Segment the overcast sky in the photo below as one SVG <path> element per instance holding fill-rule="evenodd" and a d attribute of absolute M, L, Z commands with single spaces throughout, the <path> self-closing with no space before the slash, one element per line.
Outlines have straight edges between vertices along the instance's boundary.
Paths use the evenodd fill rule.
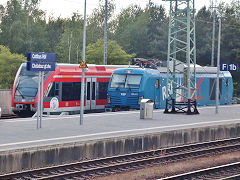
<path fill-rule="evenodd" d="M 40 7 L 40 9 L 44 10 L 47 14 L 48 15 L 52 15 L 56 17 L 60 16 L 63 17 L 69 17 L 71 16 L 73 12 L 79 12 L 80 14 L 84 14 L 83 13 L 84 0 L 41 0 Z M 115 0 L 116 6 L 116 13 L 120 12 L 121 9 L 127 7 L 131 4 L 137 4 L 144 8 L 149 1 L 150 0 Z M 98 7 L 99 1 L 100 0 L 87 0 L 87 14 L 91 14 L 92 10 L 97 7 Z M 205 5 L 208 7 L 210 6 L 210 1 L 212 0 L 195 0 L 195 5 L 197 9 L 198 10 Z M 169 1 L 165 2 L 161 0 L 151 0 L 156 4 L 161 4 L 165 6 L 166 8 L 169 7 Z M 1 4 L 6 5 L 7 0 L 0 0 Z M 230 0 L 224 0 L 226 1 L 221 1 L 224 2 L 230 2 Z M 220 3 L 220 0 L 216 1 Z"/>

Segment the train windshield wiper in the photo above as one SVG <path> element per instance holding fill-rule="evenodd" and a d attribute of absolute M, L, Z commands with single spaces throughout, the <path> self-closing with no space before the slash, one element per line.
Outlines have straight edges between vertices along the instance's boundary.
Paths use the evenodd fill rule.
<path fill-rule="evenodd" d="M 24 97 L 21 91 L 17 88 L 16 87 L 15 95 L 17 91 L 18 92 L 22 98 L 23 100 L 24 98 Z"/>

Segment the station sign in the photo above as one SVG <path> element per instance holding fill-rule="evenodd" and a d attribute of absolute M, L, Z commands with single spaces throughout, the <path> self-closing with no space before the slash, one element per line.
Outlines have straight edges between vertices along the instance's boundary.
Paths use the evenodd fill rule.
<path fill-rule="evenodd" d="M 31 52 L 27 54 L 27 61 L 39 61 L 44 62 L 42 61 L 47 62 L 56 62 L 56 54 L 54 53 L 39 53 Z"/>
<path fill-rule="evenodd" d="M 56 55 L 55 53 L 30 52 L 28 53 L 27 54 L 27 71 L 38 71 L 39 75 L 38 76 L 38 91 L 37 96 L 38 94 L 37 109 L 37 129 L 42 127 L 42 115 L 44 107 L 43 100 L 43 89 L 44 79 L 44 75 L 43 71 L 55 71 Z M 54 107 L 56 107 L 56 103 L 55 102 Z"/>
<path fill-rule="evenodd" d="M 55 69 L 55 63 L 41 62 L 29 62 L 27 67 L 29 71 L 54 71 Z"/>
<path fill-rule="evenodd" d="M 231 63 L 227 64 L 228 63 L 221 63 L 220 67 L 220 71 L 238 71 L 238 64 Z"/>
<path fill-rule="evenodd" d="M 29 52 L 27 55 L 27 70 L 30 71 L 53 71 L 55 70 L 56 54 L 54 53 L 45 53 L 33 52 Z"/>

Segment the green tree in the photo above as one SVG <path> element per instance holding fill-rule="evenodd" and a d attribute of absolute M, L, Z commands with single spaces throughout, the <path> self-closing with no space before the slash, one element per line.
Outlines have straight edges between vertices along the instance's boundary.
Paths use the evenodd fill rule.
<path fill-rule="evenodd" d="M 45 28 L 46 23 L 45 18 L 43 11 L 39 10 L 38 7 L 39 0 L 9 0 L 6 7 L 2 14 L 1 22 L 0 43 L 10 48 L 11 52 L 18 53 L 26 54 L 26 52 L 31 51 L 44 51 L 48 50 L 48 42 L 45 37 L 46 33 Z"/>
<path fill-rule="evenodd" d="M 71 18 L 66 19 L 61 23 L 63 23 L 63 27 L 61 37 L 59 42 L 56 47 L 56 50 L 58 62 L 63 62 L 68 63 L 69 61 L 69 49 L 70 51 L 70 63 L 79 63 L 81 56 L 82 45 L 83 33 L 83 20 L 82 16 L 78 15 L 79 14 L 74 13 Z"/>
<path fill-rule="evenodd" d="M 230 3 L 232 4 L 222 4 L 220 5 L 221 9 L 220 9 L 222 16 L 222 27 L 221 46 L 221 62 L 228 63 L 235 63 L 239 65 L 240 65 L 240 38 L 239 40 L 240 32 L 240 2 L 236 0 L 235 0 Z M 239 86 L 240 88 L 240 71 L 236 72 L 231 73 L 233 77 L 234 83 L 234 95 L 240 97 Z"/>
<path fill-rule="evenodd" d="M 13 85 L 14 79 L 17 71 L 20 66 L 20 65 L 26 58 L 22 55 L 16 54 L 12 54 L 9 49 L 1 45 L 0 46 L 0 89 L 11 89 Z"/>
<path fill-rule="evenodd" d="M 109 40 L 108 42 L 107 49 L 108 49 L 107 54 L 107 58 L 108 64 L 128 64 L 128 62 L 136 55 L 134 54 L 128 54 L 123 50 L 121 48 L 116 42 L 117 41 L 113 41 Z M 103 64 L 104 43 L 104 41 L 103 39 L 99 39 L 96 43 L 89 44 L 86 48 L 86 62 L 92 64 Z"/>
<path fill-rule="evenodd" d="M 115 34 L 114 36 L 117 41 L 123 48 L 127 53 L 136 53 L 137 57 L 155 58 L 166 59 L 167 45 L 167 27 L 168 27 L 166 14 L 163 6 L 159 6 L 154 4 L 150 1 L 150 3 L 143 11 L 139 6 L 133 5 L 123 10 L 122 11 L 115 21 L 114 26 L 115 24 Z"/>
<path fill-rule="evenodd" d="M 161 6 L 156 5 L 150 1 L 150 4 L 148 5 L 149 21 L 148 26 L 147 24 L 148 39 L 147 52 L 146 56 L 150 58 L 158 58 L 164 60 L 168 59 L 167 58 L 167 50 L 168 44 L 167 46 L 168 40 L 168 21 L 164 7 L 160 5 Z"/>
<path fill-rule="evenodd" d="M 212 42 L 212 18 L 211 13 L 205 6 L 199 10 L 196 16 L 196 23 L 195 21 L 196 27 L 196 52 L 197 58 L 196 56 L 197 62 L 198 64 L 203 65 L 209 65 L 211 64 L 211 60 Z M 216 40 L 215 45 L 217 45 L 217 41 Z"/>
<path fill-rule="evenodd" d="M 113 22 L 114 39 L 126 50 L 130 47 L 130 43 L 129 39 L 132 37 L 130 37 L 129 28 L 134 24 L 135 24 L 138 18 L 143 12 L 143 11 L 140 6 L 134 5 L 132 5 L 127 8 L 122 10 L 115 20 L 114 18 Z"/>
<path fill-rule="evenodd" d="M 48 22 L 46 26 L 46 32 L 47 30 L 46 38 L 48 41 L 49 47 L 48 52 L 53 52 L 57 53 L 57 51 L 56 47 L 59 43 L 61 39 L 62 35 L 64 32 L 64 20 L 59 17 L 55 19 L 56 18 L 50 17 L 49 16 Z"/>
<path fill-rule="evenodd" d="M 87 39 L 86 37 L 87 44 L 92 43 L 94 43 L 99 39 L 104 37 L 104 33 L 105 17 L 105 0 L 99 0 L 99 6 L 93 10 L 93 13 L 88 17 L 87 24 Z M 111 19 L 113 15 L 115 7 L 114 0 L 108 0 L 108 35 L 108 39 L 111 39 L 112 33 L 111 35 L 112 24 L 113 23 L 109 22 L 109 19 Z"/>

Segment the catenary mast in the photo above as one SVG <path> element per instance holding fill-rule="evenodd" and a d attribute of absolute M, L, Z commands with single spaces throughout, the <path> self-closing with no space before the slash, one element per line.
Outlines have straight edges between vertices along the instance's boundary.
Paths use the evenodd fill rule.
<path fill-rule="evenodd" d="M 166 100 L 166 107 L 164 113 L 170 113 L 185 112 L 188 114 L 198 114 L 197 108 L 196 95 L 196 56 L 195 33 L 195 11 L 194 0 L 164 0 L 166 1 L 170 1 L 169 26 L 168 39 L 167 73 Z M 182 83 L 179 77 L 183 74 L 183 81 Z"/>

